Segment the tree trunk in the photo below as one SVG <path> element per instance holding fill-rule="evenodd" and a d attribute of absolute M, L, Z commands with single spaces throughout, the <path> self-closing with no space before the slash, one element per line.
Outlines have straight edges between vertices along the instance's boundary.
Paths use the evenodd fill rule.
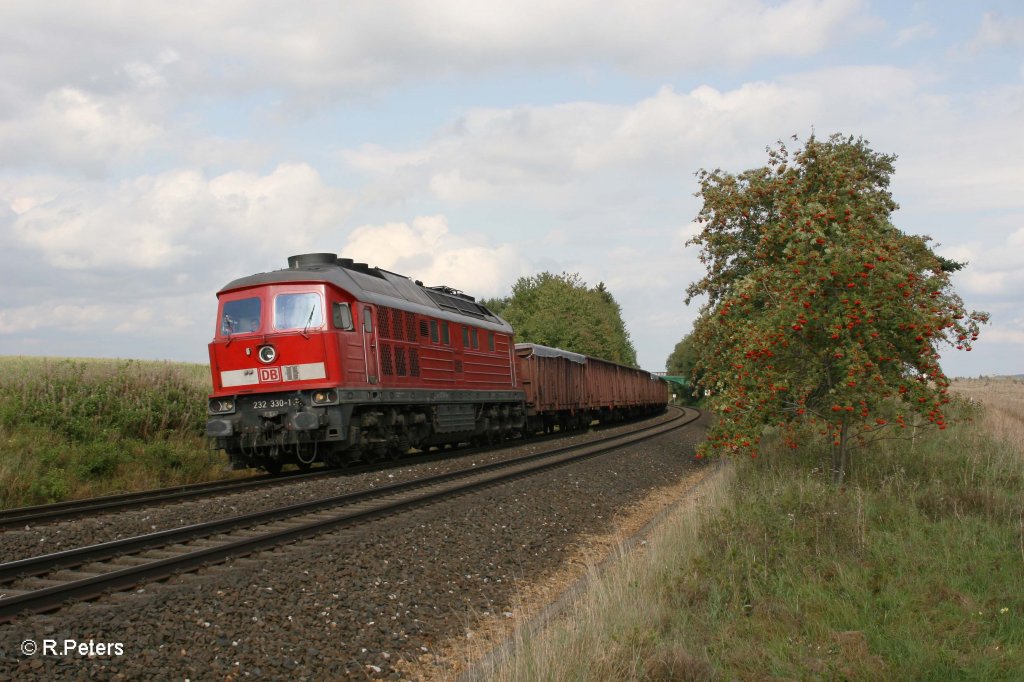
<path fill-rule="evenodd" d="M 838 445 L 832 444 L 832 482 L 837 485 L 841 485 L 845 477 L 848 460 L 848 424 L 844 418 L 840 428 L 839 441 Z"/>

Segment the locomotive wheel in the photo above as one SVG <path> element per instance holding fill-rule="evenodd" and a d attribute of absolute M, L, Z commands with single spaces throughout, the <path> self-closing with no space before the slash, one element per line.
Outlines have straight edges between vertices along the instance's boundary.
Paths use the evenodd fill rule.
<path fill-rule="evenodd" d="M 273 475 L 277 475 L 281 473 L 283 467 L 283 463 L 278 460 L 268 460 L 264 462 L 263 467 L 269 474 Z"/>
<path fill-rule="evenodd" d="M 411 447 L 410 439 L 404 435 L 400 435 L 391 449 L 390 454 L 392 460 L 396 460 L 405 456 L 409 451 Z"/>

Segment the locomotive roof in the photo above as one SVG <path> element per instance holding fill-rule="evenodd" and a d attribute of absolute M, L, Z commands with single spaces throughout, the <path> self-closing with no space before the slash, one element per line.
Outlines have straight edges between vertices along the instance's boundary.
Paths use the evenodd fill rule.
<path fill-rule="evenodd" d="M 338 258 L 335 254 L 316 253 L 288 257 L 289 268 L 247 276 L 232 281 L 221 289 L 218 294 L 244 288 L 273 284 L 297 282 L 326 282 L 347 291 L 359 301 L 407 310 L 465 324 L 468 317 L 477 326 L 508 334 L 513 334 L 512 326 L 471 297 L 448 287 L 428 287 L 405 276 L 347 259 Z"/>

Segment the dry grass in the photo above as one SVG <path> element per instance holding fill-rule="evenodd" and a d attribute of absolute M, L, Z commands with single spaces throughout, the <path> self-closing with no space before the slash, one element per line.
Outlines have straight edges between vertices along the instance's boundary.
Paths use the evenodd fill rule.
<path fill-rule="evenodd" d="M 697 491 L 681 503 L 638 549 L 627 552 L 622 544 L 613 551 L 617 559 L 604 573 L 593 564 L 588 565 L 587 590 L 556 620 L 536 633 L 527 625 L 517 631 L 508 645 L 516 654 L 509 658 L 509 651 L 499 652 L 472 674 L 477 679 L 505 681 L 520 680 L 703 679 L 709 671 L 703 657 L 692 657 L 681 645 L 660 638 L 658 624 L 665 622 L 664 604 L 650 595 L 664 595 L 672 591 L 679 572 L 695 557 L 698 531 L 715 513 L 727 496 L 732 476 L 732 467 L 725 467 L 704 480 Z"/>
<path fill-rule="evenodd" d="M 981 423 L 983 428 L 989 430 L 994 437 L 1013 444 L 1024 444 L 1024 379 L 997 377 L 973 379 L 956 379 L 951 386 L 952 391 L 967 398 L 974 403 L 982 405 L 985 409 L 981 412 Z"/>

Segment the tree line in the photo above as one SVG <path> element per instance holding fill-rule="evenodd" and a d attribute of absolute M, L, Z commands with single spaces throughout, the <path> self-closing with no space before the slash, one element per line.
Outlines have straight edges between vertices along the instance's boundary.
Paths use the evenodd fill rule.
<path fill-rule="evenodd" d="M 636 352 L 622 317 L 621 307 L 603 282 L 590 288 L 578 273 L 553 274 L 548 271 L 534 276 L 519 278 L 513 286 L 511 296 L 484 300 L 481 303 L 508 321 L 516 331 L 516 341 L 556 347 L 633 367 L 637 366 Z"/>

